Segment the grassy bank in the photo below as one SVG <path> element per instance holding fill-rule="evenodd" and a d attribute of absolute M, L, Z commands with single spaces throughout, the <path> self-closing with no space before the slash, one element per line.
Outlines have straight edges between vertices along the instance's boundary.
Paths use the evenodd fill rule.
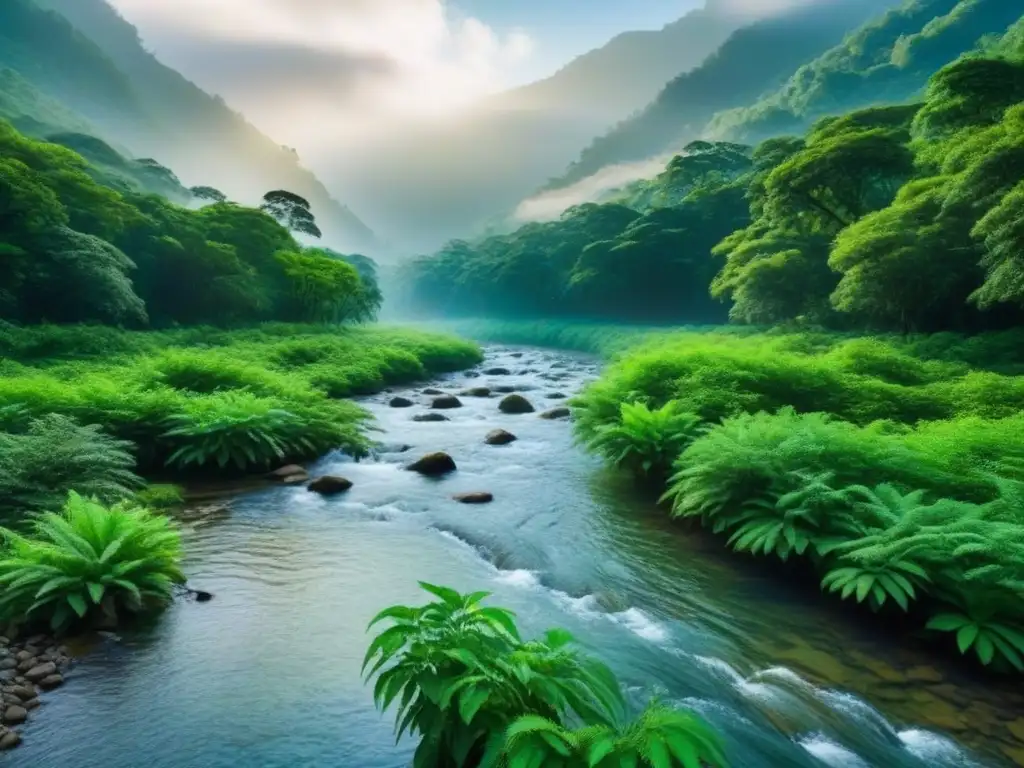
<path fill-rule="evenodd" d="M 552 324 L 479 323 L 475 337 L 514 343 L 548 344 L 599 353 L 612 358 L 603 375 L 574 401 L 577 433 L 585 445 L 614 463 L 664 488 L 666 509 L 673 517 L 704 524 L 739 554 L 807 561 L 825 593 L 858 604 L 883 622 L 906 613 L 928 636 L 1000 673 L 1024 673 L 1024 378 L 1020 377 L 1024 334 L 1018 331 L 976 336 L 858 337 L 780 329 L 767 333 Z"/>
<path fill-rule="evenodd" d="M 71 489 L 112 500 L 138 484 L 136 476 L 169 468 L 177 472 L 257 472 L 283 462 L 311 458 L 336 447 L 358 454 L 366 448 L 367 413 L 344 398 L 470 366 L 481 359 L 477 346 L 450 336 L 395 329 L 273 324 L 237 331 L 202 328 L 163 332 L 125 332 L 108 327 L 64 326 L 22 328 L 0 325 L 0 508 L 23 510 L 55 508 Z"/>

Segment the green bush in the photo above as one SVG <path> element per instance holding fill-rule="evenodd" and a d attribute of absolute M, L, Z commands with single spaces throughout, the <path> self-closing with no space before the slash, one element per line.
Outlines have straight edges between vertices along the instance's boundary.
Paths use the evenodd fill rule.
<path fill-rule="evenodd" d="M 153 510 L 161 511 L 180 507 L 185 502 L 184 490 L 181 486 L 173 484 L 151 484 L 134 493 L 134 502 L 141 507 Z"/>
<path fill-rule="evenodd" d="M 574 649 L 572 636 L 561 630 L 551 630 L 540 640 L 521 640 L 511 611 L 480 604 L 488 593 L 460 594 L 448 588 L 420 583 L 436 600 L 420 607 L 395 606 L 380 613 L 369 626 L 388 620 L 392 624 L 377 635 L 366 653 L 364 669 L 369 668 L 368 678 L 376 677 L 373 696 L 380 710 L 396 707 L 395 722 L 399 737 L 407 731 L 421 738 L 414 759 L 415 765 L 442 768 L 495 768 L 502 766 L 576 768 L 725 766 L 725 760 L 718 736 L 695 714 L 653 704 L 634 722 L 627 721 L 622 690 L 609 668 Z"/>
<path fill-rule="evenodd" d="M 133 471 L 135 461 L 129 444 L 106 435 L 96 426 L 82 426 L 66 416 L 51 414 L 27 422 L 23 432 L 0 432 L 0 512 L 26 512 L 57 507 L 72 489 L 109 502 L 125 498 L 142 483 Z"/>
<path fill-rule="evenodd" d="M 122 504 L 109 507 L 71 491 L 61 513 L 45 513 L 33 521 L 30 536 L 0 528 L 6 546 L 0 561 L 0 584 L 4 587 L 0 602 L 0 623 L 33 624 L 46 621 L 54 631 L 62 631 L 76 622 L 97 621 L 110 625 L 127 615 L 164 607 L 171 599 L 173 587 L 186 581 L 180 569 L 182 554 L 180 536 L 167 518 L 156 516 L 146 510 Z"/>

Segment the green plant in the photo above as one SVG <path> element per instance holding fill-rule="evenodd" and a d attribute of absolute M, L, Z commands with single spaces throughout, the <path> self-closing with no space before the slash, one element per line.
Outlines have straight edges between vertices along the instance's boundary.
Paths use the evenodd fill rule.
<path fill-rule="evenodd" d="M 659 476 L 667 472 L 681 453 L 703 430 L 701 419 L 695 414 L 683 411 L 679 402 L 669 401 L 659 408 L 652 409 L 644 402 L 623 402 L 620 407 L 620 420 L 616 423 L 600 425 L 584 441 L 588 450 L 603 456 L 616 466 L 628 469 L 642 476 Z"/>
<path fill-rule="evenodd" d="M 986 666 L 998 661 L 1011 666 L 1019 672 L 1024 673 L 1024 625 L 1001 619 L 990 606 L 974 606 L 961 611 L 946 612 L 933 616 L 927 624 L 927 628 L 939 632 L 954 633 L 958 649 L 962 655 L 973 650 L 980 661 Z"/>
<path fill-rule="evenodd" d="M 623 736 L 624 702 L 620 687 L 608 668 L 574 650 L 570 634 L 554 629 L 539 640 L 521 640 L 511 611 L 481 604 L 487 593 L 460 594 L 448 588 L 420 583 L 436 600 L 420 607 L 393 606 L 372 619 L 370 628 L 387 619 L 392 624 L 374 638 L 363 661 L 368 679 L 375 677 L 374 699 L 382 711 L 396 705 L 396 730 L 399 737 L 407 731 L 421 738 L 413 760 L 417 768 L 471 768 L 555 765 L 571 755 L 565 752 L 566 722 L 583 723 L 592 729 L 579 737 L 580 745 L 610 744 L 604 756 L 627 748 L 629 736 Z M 696 717 L 682 714 L 675 720 L 666 716 L 658 723 L 681 744 L 687 738 L 702 755 L 721 756 L 721 750 L 711 732 Z M 539 748 L 532 736 L 536 735 L 545 745 Z"/>
<path fill-rule="evenodd" d="M 171 600 L 173 586 L 186 580 L 180 569 L 182 554 L 180 535 L 169 520 L 125 503 L 109 507 L 71 491 L 61 513 L 44 513 L 32 522 L 30 536 L 0 528 L 6 546 L 0 561 L 0 585 L 4 586 L 0 602 L 0 621 L 23 623 L 47 622 L 57 632 L 77 621 L 101 619 L 108 623 L 117 621 L 125 612 L 136 613 L 163 606 Z"/>
<path fill-rule="evenodd" d="M 868 600 L 872 609 L 879 610 L 890 599 L 898 604 L 903 611 L 909 610 L 909 602 L 917 598 L 917 592 L 921 584 L 929 580 L 928 573 L 913 562 L 898 560 L 881 565 L 869 566 L 858 563 L 852 559 L 841 560 L 839 567 L 831 569 L 822 580 L 822 587 L 833 593 L 839 592 L 843 600 L 855 595 L 858 604 Z"/>
<path fill-rule="evenodd" d="M 135 493 L 134 500 L 139 506 L 154 510 L 161 510 L 170 509 L 181 506 L 184 502 L 184 490 L 181 486 L 173 484 L 150 484 Z"/>
<path fill-rule="evenodd" d="M 97 426 L 82 426 L 64 415 L 51 414 L 30 420 L 22 433 L 0 433 L 0 509 L 31 511 L 59 505 L 69 491 L 75 490 L 110 502 L 129 496 L 142 482 L 134 473 L 135 460 L 130 451 L 131 444 L 110 437 Z"/>

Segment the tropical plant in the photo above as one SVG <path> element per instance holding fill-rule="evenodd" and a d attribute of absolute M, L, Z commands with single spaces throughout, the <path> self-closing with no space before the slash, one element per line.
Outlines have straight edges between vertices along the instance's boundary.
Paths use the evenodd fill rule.
<path fill-rule="evenodd" d="M 643 402 L 623 402 L 620 407 L 620 418 L 619 422 L 599 426 L 594 433 L 583 440 L 590 451 L 603 456 L 616 466 L 628 469 L 642 476 L 659 476 L 669 471 L 673 463 L 687 446 L 703 432 L 702 421 L 698 415 L 682 410 L 681 403 L 673 400 L 654 410 Z"/>
<path fill-rule="evenodd" d="M 399 739 L 407 731 L 421 738 L 413 762 L 419 768 L 496 768 L 500 766 L 587 765 L 597 766 L 614 753 L 624 755 L 639 744 L 638 732 L 651 742 L 670 735 L 680 751 L 706 757 L 709 765 L 724 765 L 720 746 L 711 731 L 693 715 L 649 717 L 631 731 L 623 725 L 625 705 L 620 687 L 608 667 L 572 648 L 573 638 L 562 630 L 551 630 L 540 640 L 524 641 L 519 635 L 512 612 L 481 604 L 487 593 L 461 594 L 449 588 L 420 583 L 436 600 L 420 607 L 395 606 L 381 612 L 370 622 L 370 628 L 387 619 L 392 624 L 375 636 L 363 661 L 368 680 L 375 677 L 374 699 L 382 711 L 397 705 L 395 720 Z M 589 727 L 571 736 L 566 723 L 581 723 Z M 575 744 L 577 757 L 589 756 L 580 762 L 563 762 L 574 754 L 568 744 Z M 633 762 L 619 762 L 615 765 L 645 765 L 634 748 Z"/>
<path fill-rule="evenodd" d="M 98 620 L 108 624 L 118 621 L 125 613 L 134 614 L 164 606 L 171 600 L 173 587 L 186 581 L 180 569 L 182 554 L 180 535 L 169 519 L 123 503 L 109 507 L 71 491 L 61 513 L 45 512 L 32 522 L 29 536 L 0 528 L 6 546 L 0 560 L 0 585 L 4 586 L 0 602 L 0 622 L 26 623 L 47 622 L 54 631 L 60 631 L 79 621 Z"/>
<path fill-rule="evenodd" d="M 1001 664 L 1010 666 L 1024 674 L 1024 625 L 998 616 L 996 605 L 976 603 L 960 610 L 940 613 L 932 617 L 926 627 L 934 632 L 955 633 L 956 644 L 961 654 L 967 654 L 972 649 L 983 665 Z"/>
<path fill-rule="evenodd" d="M 839 566 L 829 571 L 822 580 L 822 587 L 832 593 L 839 592 L 842 600 L 855 596 L 857 602 L 862 603 L 867 599 L 872 609 L 879 610 L 891 599 L 904 611 L 909 610 L 909 602 L 917 598 L 921 584 L 929 580 L 928 573 L 915 563 L 904 560 L 873 566 L 863 565 L 851 559 L 841 560 Z"/>
<path fill-rule="evenodd" d="M 139 506 L 154 510 L 161 510 L 170 509 L 181 506 L 184 502 L 184 490 L 181 486 L 173 484 L 151 484 L 134 493 L 134 500 Z"/>

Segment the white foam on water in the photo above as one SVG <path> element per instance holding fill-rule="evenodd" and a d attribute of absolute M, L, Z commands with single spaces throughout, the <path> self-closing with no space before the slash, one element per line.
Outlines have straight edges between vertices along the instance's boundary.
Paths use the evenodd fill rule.
<path fill-rule="evenodd" d="M 509 571 L 500 571 L 497 577 L 497 581 L 501 583 L 520 588 L 535 588 L 540 586 L 540 582 L 536 573 L 532 571 L 524 569 L 518 569 Z"/>
<path fill-rule="evenodd" d="M 864 725 L 873 727 L 894 738 L 898 736 L 896 730 L 880 712 L 863 700 L 849 693 L 831 690 L 822 690 L 818 692 L 819 698 L 831 708 L 842 713 Z"/>
<path fill-rule="evenodd" d="M 819 692 L 816 687 L 797 673 L 786 667 L 777 666 L 767 668 L 756 672 L 748 678 L 748 682 L 752 683 L 757 682 L 768 682 L 775 681 L 789 684 L 793 687 L 814 693 Z"/>
<path fill-rule="evenodd" d="M 981 765 L 967 757 L 963 750 L 954 741 L 935 733 L 921 729 L 908 729 L 898 733 L 898 737 L 910 753 L 930 766 L 948 766 L 952 768 L 968 768 Z"/>
<path fill-rule="evenodd" d="M 653 643 L 665 643 L 669 638 L 669 633 L 667 629 L 638 608 L 631 608 L 619 613 L 611 614 L 612 618 L 638 636 Z"/>
<path fill-rule="evenodd" d="M 821 734 L 812 734 L 798 740 L 799 745 L 819 761 L 834 768 L 871 768 L 868 764 L 855 753 Z"/>
<path fill-rule="evenodd" d="M 573 597 L 564 592 L 556 590 L 551 590 L 551 593 L 554 597 L 566 610 L 575 615 L 581 617 L 591 619 L 599 618 L 602 614 L 598 609 L 598 602 L 596 596 L 589 594 L 579 597 Z"/>

